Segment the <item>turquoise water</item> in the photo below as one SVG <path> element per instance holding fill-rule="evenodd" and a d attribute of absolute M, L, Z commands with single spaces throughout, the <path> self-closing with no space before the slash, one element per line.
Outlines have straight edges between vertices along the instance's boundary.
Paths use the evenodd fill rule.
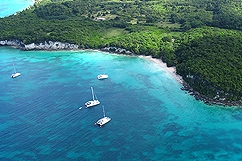
<path fill-rule="evenodd" d="M 206 105 L 196 100 L 184 91 L 180 90 L 181 86 L 176 80 L 158 65 L 143 58 L 109 54 L 95 51 L 60 51 L 56 52 L 38 51 L 30 51 L 26 52 L 6 47 L 0 47 L 0 160 L 51 160 L 55 161 L 78 160 L 96 160 L 100 161 L 113 160 L 125 161 L 130 160 L 236 160 L 242 160 L 242 113 L 241 109 L 230 108 Z M 0 18 L 12 14 L 29 6 L 21 6 L 32 2 L 30 1 L 7 1 L 3 0 L 0 7 Z M 102 104 L 92 108 L 77 109 L 91 98 L 91 86 Z M 95 122 L 102 117 L 101 105 L 105 105 L 107 115 L 112 118 L 111 122 L 101 128 L 94 126 Z M 13 63 L 17 70 L 21 72 L 21 76 L 15 79 L 9 78 L 13 72 Z M 95 77 L 104 71 L 109 75 L 109 79 L 100 81 Z M 12 3 L 16 5 L 8 5 Z M 8 7 L 12 7 L 9 11 Z"/>
<path fill-rule="evenodd" d="M 190 96 L 180 89 L 181 85 L 170 75 L 158 65 L 146 59 L 134 57 L 110 54 L 94 51 L 23 51 L 5 47 L 0 47 L 0 85 L 0 158 L 6 160 L 104 160 L 185 160 L 242 160 L 242 113 L 241 109 L 230 108 L 206 105 Z M 91 99 L 91 87 L 93 87 L 96 94 L 100 101 L 101 105 L 86 109 L 82 104 Z M 105 106 L 106 114 L 113 119 L 101 128 L 93 125 L 102 115 L 102 105 Z M 13 72 L 12 62 L 22 75 L 14 80 L 10 76 Z M 100 81 L 95 77 L 104 71 L 109 75 L 109 79 Z M 82 106 L 81 110 L 77 109 Z"/>
<path fill-rule="evenodd" d="M 0 5 L 0 18 L 14 14 L 17 12 L 25 9 L 31 5 L 35 4 L 34 3 L 33 0 L 1 0 Z"/>

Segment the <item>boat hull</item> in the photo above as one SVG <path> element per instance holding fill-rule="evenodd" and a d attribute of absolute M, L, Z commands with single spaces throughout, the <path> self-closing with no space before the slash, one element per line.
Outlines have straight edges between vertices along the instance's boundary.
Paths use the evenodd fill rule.
<path fill-rule="evenodd" d="M 103 79 L 107 79 L 108 77 L 109 76 L 105 74 L 101 74 L 97 76 L 97 79 L 102 80 Z"/>
<path fill-rule="evenodd" d="M 15 78 L 21 75 L 20 73 L 15 73 L 10 76 L 13 78 Z"/>
<path fill-rule="evenodd" d="M 84 104 L 87 108 L 90 107 L 95 106 L 100 104 L 101 103 L 97 100 L 92 100 L 94 101 L 89 101 Z"/>
<path fill-rule="evenodd" d="M 100 127 L 104 125 L 110 121 L 112 119 L 108 117 L 104 117 L 100 119 L 94 124 L 99 126 L 100 126 Z"/>

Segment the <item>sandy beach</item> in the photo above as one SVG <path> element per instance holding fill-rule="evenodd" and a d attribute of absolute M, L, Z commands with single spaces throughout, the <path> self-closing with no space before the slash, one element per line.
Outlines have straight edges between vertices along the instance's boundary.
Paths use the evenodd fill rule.
<path fill-rule="evenodd" d="M 176 73 L 176 68 L 174 67 L 167 67 L 167 64 L 165 63 L 160 59 L 153 58 L 150 56 L 139 56 L 139 57 L 147 59 L 147 60 L 151 61 L 151 62 L 156 64 L 167 72 L 171 74 L 174 78 L 175 79 L 180 83 L 183 84 L 184 82 L 181 76 Z"/>
<path fill-rule="evenodd" d="M 230 106 L 234 107 L 241 106 L 241 101 L 229 101 L 218 99 L 220 100 L 213 99 L 206 96 L 196 91 L 188 84 L 183 80 L 181 76 L 176 73 L 176 68 L 174 67 L 167 67 L 167 64 L 162 61 L 161 59 L 152 58 L 151 56 L 138 56 L 140 57 L 150 61 L 153 63 L 157 64 L 159 67 L 168 73 L 176 80 L 183 85 L 183 87 L 182 89 L 187 91 L 198 100 L 200 100 L 207 104 L 211 105 L 214 104 L 222 106 Z"/>

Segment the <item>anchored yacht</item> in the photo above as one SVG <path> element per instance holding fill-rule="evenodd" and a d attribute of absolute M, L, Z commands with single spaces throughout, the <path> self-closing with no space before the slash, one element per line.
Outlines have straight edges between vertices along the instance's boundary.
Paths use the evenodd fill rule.
<path fill-rule="evenodd" d="M 99 104 L 100 104 L 100 103 L 97 98 L 95 94 L 94 93 L 93 89 L 91 86 L 92 96 L 93 99 L 89 101 L 84 104 L 87 108 L 90 107 L 95 106 Z"/>
<path fill-rule="evenodd" d="M 105 116 L 104 106 L 102 106 L 103 108 L 103 113 L 104 117 L 98 120 L 95 124 L 96 125 L 100 126 L 101 127 L 105 124 L 109 122 L 111 119 L 110 117 Z"/>
<path fill-rule="evenodd" d="M 97 79 L 102 80 L 103 79 L 107 79 L 108 77 L 108 75 L 106 74 L 99 74 L 97 77 Z"/>

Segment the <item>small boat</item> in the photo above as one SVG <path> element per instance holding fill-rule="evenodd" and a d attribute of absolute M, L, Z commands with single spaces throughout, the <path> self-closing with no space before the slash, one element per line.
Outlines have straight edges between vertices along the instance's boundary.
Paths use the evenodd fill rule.
<path fill-rule="evenodd" d="M 14 73 L 10 76 L 13 78 L 15 78 L 21 75 L 19 72 L 16 72 L 16 67 L 15 69 L 14 65 L 13 63 Z"/>
<path fill-rule="evenodd" d="M 15 72 L 17 73 L 14 73 L 10 76 L 13 78 L 15 78 L 21 75 L 22 74 Z"/>
<path fill-rule="evenodd" d="M 93 99 L 89 101 L 84 104 L 86 107 L 86 108 L 94 106 L 101 104 L 100 103 L 97 98 L 97 97 L 94 93 L 93 89 L 91 86 L 92 96 Z"/>
<path fill-rule="evenodd" d="M 97 79 L 102 80 L 103 79 L 107 79 L 108 77 L 108 75 L 106 74 L 99 74 L 97 77 Z"/>
<path fill-rule="evenodd" d="M 105 113 L 104 106 L 102 106 L 103 108 L 103 113 L 104 117 L 98 120 L 95 124 L 95 125 L 99 125 L 101 127 L 110 121 L 112 119 L 109 117 L 105 116 Z"/>

